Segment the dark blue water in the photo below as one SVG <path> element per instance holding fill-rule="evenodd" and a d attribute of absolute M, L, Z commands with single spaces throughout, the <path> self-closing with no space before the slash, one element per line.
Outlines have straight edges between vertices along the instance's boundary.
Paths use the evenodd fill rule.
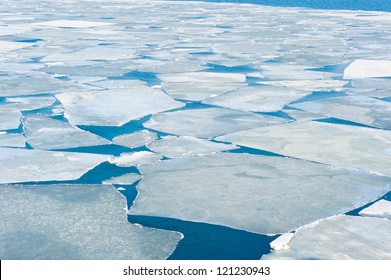
<path fill-rule="evenodd" d="M 200 1 L 208 2 L 243 3 L 247 3 L 265 5 L 270 6 L 293 7 L 301 7 L 317 9 L 322 9 L 355 10 L 378 11 L 384 11 L 391 12 L 391 0 L 197 0 Z"/>

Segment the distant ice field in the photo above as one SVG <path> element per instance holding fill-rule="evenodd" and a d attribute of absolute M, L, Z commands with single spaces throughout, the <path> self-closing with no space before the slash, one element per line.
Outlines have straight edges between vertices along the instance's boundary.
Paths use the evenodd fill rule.
<path fill-rule="evenodd" d="M 348 259 L 391 259 L 390 246 L 383 246 L 384 236 L 390 227 L 391 192 L 391 4 L 387 1 L 316 1 L 270 0 L 248 1 L 84 0 L 4 1 L 0 9 L 0 259 Z"/>

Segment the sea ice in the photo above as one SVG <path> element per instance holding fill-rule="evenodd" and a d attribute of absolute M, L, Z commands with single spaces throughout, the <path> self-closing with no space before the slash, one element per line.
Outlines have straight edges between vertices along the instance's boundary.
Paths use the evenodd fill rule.
<path fill-rule="evenodd" d="M 111 178 L 107 180 L 103 181 L 103 184 L 111 184 L 126 185 L 130 185 L 142 179 L 142 177 L 140 174 L 132 173 L 128 173 L 130 174 L 125 174 L 120 176 Z"/>
<path fill-rule="evenodd" d="M 22 149 L 6 148 L 0 148 L 0 166 L 4 167 L 0 169 L 0 184 L 9 183 L 27 182 L 75 180 L 79 178 L 85 173 L 99 164 L 109 159 L 109 156 L 105 155 L 64 152 L 54 152 Z"/>
<path fill-rule="evenodd" d="M 125 167 L 138 166 L 142 164 L 149 163 L 160 160 L 163 157 L 160 155 L 152 152 L 146 151 L 138 151 L 140 152 L 127 153 L 123 153 L 118 157 L 114 157 L 109 160 L 109 162 L 116 165 L 121 167 Z"/>
<path fill-rule="evenodd" d="M 239 110 L 259 112 L 271 112 L 280 110 L 287 104 L 303 97 L 311 93 L 311 92 L 292 89 L 276 86 L 246 86 L 230 92 L 228 93 L 222 94 L 216 97 L 209 98 L 203 101 L 203 103 Z"/>
<path fill-rule="evenodd" d="M 391 77 L 391 60 L 374 60 L 358 59 L 353 62 L 344 70 L 344 74 L 343 79 L 358 79 L 363 78 L 384 77 Z"/>
<path fill-rule="evenodd" d="M 116 126 L 120 126 L 132 120 L 140 118 L 147 115 L 185 106 L 184 103 L 176 101 L 164 93 L 160 90 L 144 86 L 133 86 L 135 87 L 124 88 L 113 90 L 89 92 L 71 93 L 56 94 L 56 98 L 65 106 L 65 117 L 74 125 Z"/>
<path fill-rule="evenodd" d="M 12 133 L 13 134 L 7 133 L 1 133 L 0 131 L 0 146 L 5 147 L 19 147 L 24 148 L 26 139 L 20 134 L 16 134 Z"/>
<path fill-rule="evenodd" d="M 149 149 L 166 157 L 171 158 L 183 157 L 188 156 L 203 155 L 215 153 L 222 151 L 232 150 L 238 148 L 238 146 L 221 143 L 212 142 L 204 139 L 199 139 L 194 137 L 188 136 L 166 136 L 147 145 Z"/>
<path fill-rule="evenodd" d="M 291 107 L 330 117 L 338 118 L 385 129 L 391 129 L 391 104 L 387 102 L 378 99 L 361 96 L 346 96 L 342 97 L 321 100 L 292 104 L 289 106 Z"/>
<path fill-rule="evenodd" d="M 383 199 L 378 201 L 370 206 L 360 211 L 359 214 L 362 216 L 367 216 L 374 217 L 391 219 L 391 201 L 385 200 Z"/>
<path fill-rule="evenodd" d="M 6 98 L 6 102 L 8 102 L 8 103 L 0 105 L 0 109 L 7 108 L 16 109 L 21 111 L 25 111 L 34 110 L 42 108 L 49 107 L 54 104 L 56 101 L 55 97 L 50 96 L 46 96 L 44 97 L 14 97 Z"/>
<path fill-rule="evenodd" d="M 51 21 L 48 21 L 35 23 L 35 25 L 44 26 L 56 27 L 75 28 L 90 28 L 111 25 L 114 23 L 108 22 L 95 22 L 91 21 L 71 20 L 55 20 Z"/>
<path fill-rule="evenodd" d="M 242 74 L 232 73 L 197 72 L 188 72 L 190 73 L 170 74 L 159 74 L 158 77 L 162 82 L 163 89 L 174 98 L 187 100 L 198 101 L 236 89 L 245 85 L 246 76 Z"/>
<path fill-rule="evenodd" d="M 366 173 L 335 168 L 312 162 L 289 158 L 230 153 L 221 153 L 208 156 L 179 158 L 138 166 L 144 178 L 137 187 L 139 193 L 129 213 L 135 215 L 159 216 L 217 224 L 264 234 L 271 234 L 287 232 L 314 221 L 354 209 L 383 195 L 391 189 L 391 180 L 386 177 L 371 175 Z"/>
<path fill-rule="evenodd" d="M 25 116 L 22 120 L 23 128 L 27 141 L 34 149 L 45 150 L 63 149 L 89 146 L 93 146 L 111 144 L 111 142 L 101 137 L 71 125 L 69 123 L 53 119 L 44 115 L 37 114 Z"/>
<path fill-rule="evenodd" d="M 257 127 L 284 123 L 288 121 L 288 120 L 276 117 L 248 112 L 237 111 L 223 108 L 209 108 L 207 109 L 202 109 L 186 110 L 171 112 L 157 114 L 152 116 L 150 120 L 143 124 L 145 127 L 162 132 L 184 136 L 192 136 L 202 138 L 211 138 L 220 135 L 230 133 L 241 130 Z"/>
<path fill-rule="evenodd" d="M 0 53 L 5 53 L 16 50 L 19 50 L 23 48 L 32 46 L 33 44 L 17 42 L 3 41 L 1 39 L 0 44 Z"/>
<path fill-rule="evenodd" d="M 388 233 L 391 232 L 391 221 L 389 220 L 370 217 L 363 217 L 339 215 L 299 228 L 288 243 L 289 248 L 280 250 L 275 250 L 261 258 L 265 260 L 278 259 L 315 259 L 338 260 L 349 259 L 380 260 L 391 259 L 391 235 Z"/>
<path fill-rule="evenodd" d="M 129 134 L 121 135 L 113 138 L 113 140 L 112 140 L 114 144 L 123 146 L 131 148 L 135 148 L 146 145 L 147 144 L 158 138 L 157 133 L 146 130 L 139 130 L 139 131 Z"/>
<path fill-rule="evenodd" d="M 18 128 L 20 124 L 20 120 L 22 116 L 21 112 L 19 110 L 3 108 L 0 107 L 0 130 L 5 130 L 16 129 Z"/>
<path fill-rule="evenodd" d="M 270 81 L 266 81 L 256 82 L 259 84 L 281 86 L 298 90 L 311 91 L 328 91 L 332 90 L 337 91 L 341 90 L 347 83 L 346 81 L 336 80 L 330 80 L 324 79 L 322 80 L 292 80 Z"/>
<path fill-rule="evenodd" d="M 124 197 L 110 185 L 2 185 L 0 189 L 0 202 L 2 206 L 0 212 L 0 259 L 43 259 L 47 260 L 54 259 L 121 259 L 125 260 L 134 259 L 165 259 L 171 254 L 182 237 L 180 233 L 147 228 L 137 225 L 129 224 L 126 218 L 126 202 Z"/>
<path fill-rule="evenodd" d="M 344 125 L 333 124 L 317 122 L 308 122 L 304 121 L 268 127 L 262 127 L 250 130 L 234 133 L 215 138 L 219 141 L 230 142 L 238 145 L 265 150 L 293 157 L 349 168 L 355 168 L 371 172 L 380 173 L 387 176 L 391 176 L 391 131 Z"/>

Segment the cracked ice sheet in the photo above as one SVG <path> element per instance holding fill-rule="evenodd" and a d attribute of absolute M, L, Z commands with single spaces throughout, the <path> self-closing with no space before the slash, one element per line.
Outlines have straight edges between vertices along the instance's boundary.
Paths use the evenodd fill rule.
<path fill-rule="evenodd" d="M 27 141 L 34 149 L 45 150 L 63 149 L 90 146 L 106 145 L 111 144 L 111 142 L 101 137 L 73 126 L 66 122 L 56 120 L 44 115 L 37 114 L 25 116 L 22 120 L 23 128 Z"/>
<path fill-rule="evenodd" d="M 168 158 L 173 158 L 191 156 L 212 154 L 217 152 L 230 150 L 239 148 L 234 145 L 213 142 L 203 139 L 199 139 L 194 137 L 188 136 L 166 136 L 161 138 L 161 139 L 146 145 L 151 150 L 164 156 Z"/>
<path fill-rule="evenodd" d="M 391 180 L 387 177 L 382 177 L 360 172 L 334 168 L 325 165 L 289 158 L 260 156 L 258 155 L 222 153 L 208 156 L 167 160 L 140 166 L 139 170 L 143 175 L 143 179 L 137 187 L 138 195 L 129 212 L 134 215 L 160 216 L 222 225 L 264 234 L 272 234 L 286 232 L 322 218 L 341 213 L 354 209 L 383 195 L 391 189 Z"/>
<path fill-rule="evenodd" d="M 146 130 L 141 130 L 134 133 L 121 135 L 113 138 L 113 140 L 112 140 L 114 144 L 123 146 L 131 148 L 135 148 L 143 146 L 157 139 L 158 138 L 157 133 Z"/>
<path fill-rule="evenodd" d="M 26 139 L 20 134 L 16 134 L 2 133 L 0 131 L 0 146 L 5 147 L 17 147 L 24 148 L 25 146 Z"/>
<path fill-rule="evenodd" d="M 391 177 L 391 131 L 344 125 L 333 124 L 317 122 L 308 122 L 304 121 L 268 127 L 262 127 L 250 130 L 234 133 L 215 138 L 219 141 L 230 142 L 239 145 L 268 151 L 284 155 L 333 165 L 348 168 L 353 168 L 381 174 Z"/>
<path fill-rule="evenodd" d="M 266 260 L 277 259 L 315 259 L 336 260 L 351 259 L 378 260 L 391 259 L 391 222 L 390 220 L 368 217 L 363 217 L 339 215 L 303 227 L 297 230 L 287 245 L 287 249 L 273 251 L 269 254 L 263 256 L 262 259 Z"/>
<path fill-rule="evenodd" d="M 230 92 L 214 97 L 203 100 L 202 103 L 224 107 L 238 110 L 258 112 L 272 112 L 280 110 L 287 104 L 312 93 L 311 92 L 275 86 L 246 86 Z"/>
<path fill-rule="evenodd" d="M 290 105 L 290 107 L 299 109 L 313 113 L 346 120 L 367 125 L 385 129 L 391 129 L 391 103 L 373 98 L 362 96 L 349 96 L 345 97 L 341 97 L 293 104 Z"/>
<path fill-rule="evenodd" d="M 373 60 L 357 59 L 348 66 L 344 71 L 343 79 L 348 79 L 372 78 L 380 77 L 391 77 L 391 61 L 383 60 Z"/>
<path fill-rule="evenodd" d="M 20 120 L 22 117 L 22 113 L 18 110 L 6 108 L 1 108 L 0 106 L 0 130 L 6 130 L 17 129 L 20 125 Z"/>
<path fill-rule="evenodd" d="M 363 216 L 374 217 L 391 219 L 391 201 L 385 200 L 383 199 L 378 201 L 370 206 L 364 209 L 359 212 L 359 215 Z"/>
<path fill-rule="evenodd" d="M 0 202 L 2 206 L 0 213 L 0 259 L 94 259 L 102 259 L 106 260 L 119 259 L 165 259 L 171 254 L 182 237 L 180 233 L 147 228 L 141 226 L 128 223 L 127 219 L 125 198 L 110 185 L 16 185 L 12 186 L 2 185 L 0 189 Z"/>
<path fill-rule="evenodd" d="M 63 152 L 54 152 L 33 150 L 6 148 L 0 148 L 0 166 L 5 167 L 0 169 L 0 184 L 9 183 L 27 182 L 75 180 L 79 178 L 84 174 L 99 164 L 109 159 L 110 157 L 106 155 L 90 154 Z"/>
<path fill-rule="evenodd" d="M 135 87 L 123 88 L 114 90 L 74 93 L 67 93 L 57 94 L 56 97 L 63 105 L 65 109 L 65 116 L 71 124 L 76 125 L 115 126 L 120 126 L 132 120 L 138 119 L 147 115 L 181 107 L 186 104 L 176 101 L 158 89 L 142 86 L 133 86 Z"/>
<path fill-rule="evenodd" d="M 220 135 L 230 133 L 241 130 L 257 127 L 284 123 L 289 120 L 271 116 L 220 108 L 209 108 L 207 109 L 199 109 L 170 112 L 153 115 L 150 120 L 143 124 L 144 126 L 150 129 L 183 136 L 192 136 L 202 138 L 211 138 Z"/>
<path fill-rule="evenodd" d="M 154 162 L 159 160 L 163 157 L 160 155 L 152 152 L 146 151 L 138 151 L 140 152 L 127 153 L 123 153 L 118 157 L 113 157 L 109 159 L 109 162 L 116 165 L 120 167 L 125 167 L 140 166 L 138 165 Z"/>
<path fill-rule="evenodd" d="M 163 89 L 174 98 L 187 100 L 198 101 L 236 89 L 245 85 L 246 76 L 242 74 L 232 73 L 196 72 L 190 72 L 188 73 L 184 73 L 172 75 L 168 74 L 159 74 L 158 77 L 162 82 Z"/>

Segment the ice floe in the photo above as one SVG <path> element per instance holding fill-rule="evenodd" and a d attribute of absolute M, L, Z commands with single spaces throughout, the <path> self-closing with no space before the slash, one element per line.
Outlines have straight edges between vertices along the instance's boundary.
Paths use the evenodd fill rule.
<path fill-rule="evenodd" d="M 33 44 L 18 42 L 2 41 L 1 39 L 0 44 L 0 53 L 5 53 L 16 50 L 19 50 L 23 48 L 32 46 Z"/>
<path fill-rule="evenodd" d="M 228 144 L 212 142 L 204 139 L 199 139 L 194 137 L 188 136 L 166 136 L 147 145 L 149 149 L 166 157 L 170 158 L 174 158 L 188 156 L 204 155 L 209 154 L 230 150 L 238 148 L 237 146 Z"/>
<path fill-rule="evenodd" d="M 157 161 L 161 159 L 163 157 L 160 155 L 152 152 L 146 151 L 138 151 L 140 152 L 126 153 L 122 153 L 120 156 L 111 158 L 109 162 L 121 167 L 125 167 L 138 166 L 142 164 L 144 164 Z"/>
<path fill-rule="evenodd" d="M 363 78 L 384 77 L 391 77 L 391 60 L 374 60 L 358 59 L 353 62 L 345 69 L 343 79 L 358 79 Z"/>
<path fill-rule="evenodd" d="M 110 185 L 16 185 L 12 186 L 2 185 L 0 189 L 0 202 L 2 206 L 0 213 L 0 259 L 42 259 L 46 260 L 57 259 L 105 259 L 120 259 L 124 260 L 135 259 L 165 259 L 171 254 L 182 237 L 180 233 L 147 228 L 129 224 L 126 218 L 126 202 L 124 197 Z"/>
<path fill-rule="evenodd" d="M 19 110 L 11 109 L 5 109 L 0 107 L 0 130 L 7 130 L 16 129 L 19 127 L 22 116 L 21 112 Z"/>
<path fill-rule="evenodd" d="M 135 148 L 143 146 L 157 139 L 157 133 L 146 130 L 140 130 L 138 131 L 130 134 L 126 134 L 115 137 L 112 140 L 114 144 L 123 146 L 131 148 Z"/>
<path fill-rule="evenodd" d="M 268 260 L 273 259 L 311 259 L 344 260 L 349 259 L 380 260 L 391 259 L 391 236 L 389 233 L 391 230 L 391 220 L 368 217 L 363 217 L 339 215 L 312 224 L 299 229 L 297 231 L 287 244 L 288 248 L 280 250 L 273 250 L 270 254 L 264 255 L 262 259 Z"/>
<path fill-rule="evenodd" d="M 323 79 L 321 80 L 292 80 L 262 81 L 257 83 L 259 84 L 270 85 L 281 86 L 298 90 L 311 91 L 328 91 L 333 90 L 337 91 L 342 90 L 347 83 L 346 81 L 336 80 L 331 80 Z"/>
<path fill-rule="evenodd" d="M 143 179 L 137 187 L 139 193 L 129 213 L 136 215 L 160 216 L 195 221 L 217 224 L 264 234 L 282 233 L 287 232 L 314 221 L 354 209 L 381 196 L 391 189 L 391 182 L 389 178 L 367 174 L 360 172 L 334 168 L 324 165 L 296 159 L 245 154 L 227 153 L 221 153 L 209 156 L 180 158 L 139 166 L 139 170 L 143 175 Z"/>
<path fill-rule="evenodd" d="M 112 23 L 110 22 L 95 22 L 91 21 L 73 20 L 54 20 L 52 21 L 48 21 L 35 23 L 36 25 L 45 26 L 55 27 L 76 28 L 89 28 L 103 26 L 112 25 Z"/>
<path fill-rule="evenodd" d="M 361 216 L 365 216 L 383 218 L 391 219 L 391 201 L 385 200 L 383 199 L 378 201 L 366 208 L 360 211 L 359 213 Z"/>
<path fill-rule="evenodd" d="M 4 166 L 0 170 L 0 184 L 7 183 L 53 181 L 75 180 L 79 178 L 85 173 L 99 164 L 109 159 L 109 156 L 103 155 L 65 152 L 54 152 L 22 149 L 6 148 L 0 148 L 0 166 Z"/>
<path fill-rule="evenodd" d="M 140 174 L 134 173 L 129 173 L 117 177 L 113 177 L 107 180 L 103 181 L 103 184 L 111 184 L 126 185 L 130 185 L 142 179 L 142 177 Z"/>
<path fill-rule="evenodd" d="M 0 146 L 5 147 L 21 147 L 21 148 L 25 147 L 25 144 L 26 140 L 21 134 L 9 133 L 0 133 Z"/>
<path fill-rule="evenodd" d="M 71 124 L 76 125 L 115 126 L 120 126 L 132 120 L 140 118 L 147 115 L 181 107 L 185 104 L 177 101 L 176 101 L 164 93 L 160 90 L 144 86 L 137 86 L 133 87 L 112 90 L 90 92 L 70 93 L 57 94 L 56 97 L 62 103 L 65 108 L 65 115 Z"/>
<path fill-rule="evenodd" d="M 271 112 L 280 110 L 287 104 L 303 97 L 311 93 L 311 92 L 292 89 L 276 86 L 246 86 L 230 92 L 211 98 L 204 100 L 203 103 L 239 110 L 259 112 Z"/>
<path fill-rule="evenodd" d="M 233 110 L 222 108 L 209 108 L 207 109 L 202 109 L 186 110 L 171 112 L 157 114 L 152 116 L 150 120 L 143 124 L 144 126 L 150 129 L 183 136 L 192 136 L 202 138 L 211 138 L 220 135 L 230 133 L 236 131 L 257 127 L 284 123 L 289 120 L 271 116 Z"/>
<path fill-rule="evenodd" d="M 41 114 L 31 115 L 25 116 L 22 120 L 24 132 L 28 143 L 35 149 L 44 150 L 65 149 L 70 148 L 74 148 L 88 146 L 93 146 L 111 144 L 111 142 L 101 137 L 71 125 L 69 123 L 57 120 Z"/>
<path fill-rule="evenodd" d="M 16 109 L 21 111 L 25 111 L 34 110 L 42 108 L 49 107 L 55 103 L 56 101 L 55 97 L 49 96 L 41 97 L 37 96 L 39 97 L 14 97 L 6 98 L 6 104 L 4 104 L 0 105 L 0 109 L 7 108 Z"/>
<path fill-rule="evenodd" d="M 350 96 L 346 97 L 341 97 L 293 104 L 289 106 L 295 108 L 330 117 L 338 118 L 385 129 L 391 129 L 391 104 L 387 102 L 378 99 L 361 96 Z"/>
<path fill-rule="evenodd" d="M 284 155 L 314 161 L 350 168 L 354 168 L 382 174 L 387 176 L 391 176 L 391 131 L 344 125 L 316 122 L 311 122 L 303 121 L 269 127 L 262 127 L 246 131 L 242 131 L 215 138 L 219 141 L 230 142 L 238 145 L 265 150 Z"/>

